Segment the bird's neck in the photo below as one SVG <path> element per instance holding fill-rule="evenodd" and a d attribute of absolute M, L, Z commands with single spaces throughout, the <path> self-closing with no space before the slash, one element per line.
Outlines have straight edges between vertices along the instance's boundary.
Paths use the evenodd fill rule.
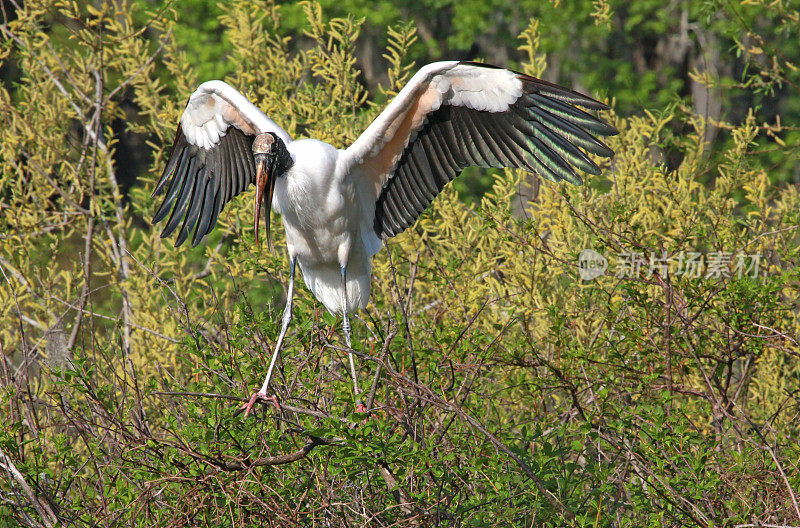
<path fill-rule="evenodd" d="M 277 151 L 276 156 L 274 169 L 275 175 L 279 177 L 287 173 L 291 168 L 294 163 L 294 160 L 283 142 L 279 140 L 276 146 Z"/>

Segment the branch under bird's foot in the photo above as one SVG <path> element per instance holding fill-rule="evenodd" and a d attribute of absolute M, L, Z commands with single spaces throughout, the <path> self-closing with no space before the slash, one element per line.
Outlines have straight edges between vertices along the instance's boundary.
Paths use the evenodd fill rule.
<path fill-rule="evenodd" d="M 246 419 L 252 409 L 257 400 L 268 401 L 272 401 L 279 413 L 281 409 L 280 405 L 276 396 L 267 396 L 265 392 L 261 392 L 257 391 L 250 397 L 248 401 L 244 404 L 237 410 L 236 415 L 244 411 L 244 416 Z"/>

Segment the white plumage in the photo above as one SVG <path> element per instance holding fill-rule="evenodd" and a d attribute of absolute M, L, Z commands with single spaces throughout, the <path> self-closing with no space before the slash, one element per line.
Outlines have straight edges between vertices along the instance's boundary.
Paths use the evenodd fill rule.
<path fill-rule="evenodd" d="M 290 280 L 282 326 L 264 384 L 243 407 L 248 412 L 257 399 L 264 398 L 291 316 L 295 263 L 299 265 L 308 288 L 330 312 L 342 315 L 346 341 L 350 349 L 349 313 L 367 306 L 370 293 L 371 257 L 381 249 L 381 238 L 393 236 L 410 226 L 448 182 L 469 165 L 522 168 L 551 180 L 581 183 L 575 168 L 598 175 L 599 169 L 586 153 L 609 157 L 614 153 L 594 136 L 614 135 L 617 130 L 577 107 L 595 110 L 606 109 L 606 105 L 578 93 L 517 72 L 483 64 L 449 61 L 433 63 L 421 68 L 388 106 L 350 147 L 343 151 L 315 139 L 294 140 L 238 91 L 222 81 L 205 81 L 191 96 L 180 122 L 172 153 L 153 195 L 167 190 L 164 200 L 154 219 L 155 224 L 170 215 L 162 235 L 167 236 L 180 226 L 176 246 L 191 236 L 195 246 L 213 227 L 223 206 L 251 183 L 256 183 L 256 236 L 262 199 L 282 216 L 290 262 Z M 352 352 L 349 356 L 358 410 L 362 410 Z"/>
<path fill-rule="evenodd" d="M 272 209 L 281 215 L 286 235 L 288 254 L 296 256 L 306 284 L 318 300 L 333 314 L 342 314 L 344 309 L 341 287 L 341 266 L 347 269 L 348 308 L 351 312 L 365 307 L 369 301 L 371 258 L 381 247 L 381 242 L 372 228 L 373 217 L 367 216 L 368 205 L 361 202 L 370 198 L 357 191 L 363 184 L 363 174 L 348 174 L 341 163 L 342 151 L 318 140 L 305 139 L 291 142 L 287 148 L 295 162 L 286 177 L 276 180 Z M 320 174 L 329 175 L 320 179 Z"/>

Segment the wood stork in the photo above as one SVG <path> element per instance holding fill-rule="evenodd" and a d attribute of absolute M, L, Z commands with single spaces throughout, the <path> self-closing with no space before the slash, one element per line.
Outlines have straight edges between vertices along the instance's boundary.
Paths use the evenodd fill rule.
<path fill-rule="evenodd" d="M 433 63 L 422 68 L 349 148 L 342 150 L 315 139 L 294 140 L 237 90 L 220 80 L 203 82 L 191 96 L 179 122 L 171 154 L 153 195 L 166 191 L 165 199 L 154 217 L 154 224 L 170 216 L 160 236 L 165 237 L 180 227 L 175 244 L 179 247 L 190 235 L 195 246 L 212 230 L 224 205 L 254 182 L 256 186 L 254 213 L 256 241 L 261 207 L 265 203 L 266 230 L 270 248 L 269 208 L 282 215 L 290 264 L 288 288 L 282 324 L 264 383 L 242 407 L 247 415 L 258 399 L 278 401 L 266 393 L 291 318 L 295 268 L 298 263 L 307 286 L 327 310 L 342 317 L 357 410 L 363 412 L 351 344 L 349 313 L 367 306 L 370 294 L 371 257 L 380 250 L 383 238 L 395 236 L 413 223 L 445 186 L 468 166 L 521 168 L 555 182 L 582 183 L 576 169 L 596 175 L 601 171 L 587 153 L 609 158 L 614 152 L 595 137 L 617 134 L 616 129 L 583 110 L 605 110 L 609 107 L 587 96 L 527 75 L 482 63 L 449 61 Z"/>

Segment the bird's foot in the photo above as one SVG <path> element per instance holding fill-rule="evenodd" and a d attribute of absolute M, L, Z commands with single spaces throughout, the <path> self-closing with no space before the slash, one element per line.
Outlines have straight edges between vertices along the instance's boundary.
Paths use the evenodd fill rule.
<path fill-rule="evenodd" d="M 355 407 L 355 411 L 356 413 L 367 414 L 367 417 L 363 420 L 362 424 L 366 424 L 369 420 L 371 416 L 371 415 L 365 405 L 359 401 L 358 400 Z"/>
<path fill-rule="evenodd" d="M 268 397 L 265 392 L 261 392 L 257 391 L 249 398 L 249 400 L 238 409 L 237 414 L 243 411 L 245 419 L 251 411 L 253 407 L 257 400 L 268 401 L 272 401 L 278 411 L 281 411 L 280 405 L 276 396 L 272 396 Z"/>

